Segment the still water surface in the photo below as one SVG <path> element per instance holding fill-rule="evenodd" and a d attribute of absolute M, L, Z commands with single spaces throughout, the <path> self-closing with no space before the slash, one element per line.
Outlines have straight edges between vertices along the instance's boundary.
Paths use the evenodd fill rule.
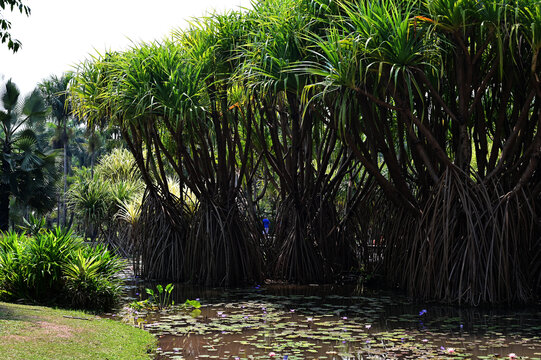
<path fill-rule="evenodd" d="M 288 286 L 266 285 L 245 289 L 206 289 L 177 286 L 174 291 L 175 303 L 183 303 L 185 299 L 199 299 L 202 305 L 200 314 L 196 317 L 185 310 L 155 312 L 119 313 L 125 321 L 138 324 L 159 337 L 157 359 L 305 359 L 338 360 L 350 359 L 510 359 L 515 354 L 517 359 L 541 359 L 541 306 L 507 309 L 477 309 L 435 305 L 418 304 L 399 294 L 379 291 L 365 291 L 361 293 L 352 286 Z M 132 295 L 144 292 L 144 285 L 132 289 Z"/>

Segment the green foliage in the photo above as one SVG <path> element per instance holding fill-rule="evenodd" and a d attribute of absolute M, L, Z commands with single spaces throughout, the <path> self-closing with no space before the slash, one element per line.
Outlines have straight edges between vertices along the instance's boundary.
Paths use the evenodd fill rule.
<path fill-rule="evenodd" d="M 99 159 L 99 163 L 96 167 L 95 172 L 96 175 L 107 179 L 112 182 L 140 181 L 140 175 L 136 170 L 135 160 L 132 155 L 127 149 L 117 148 L 106 154 Z"/>
<path fill-rule="evenodd" d="M 129 252 L 131 246 L 129 236 L 124 230 L 129 230 L 129 227 L 136 224 L 140 211 L 140 207 L 144 186 L 135 167 L 133 156 L 125 149 L 115 149 L 111 152 L 100 158 L 99 163 L 96 167 L 94 175 L 87 171 L 77 171 L 78 177 L 72 185 L 68 194 L 68 200 L 70 207 L 78 216 L 78 224 L 82 225 L 87 236 L 105 241 L 125 252 Z"/>
<path fill-rule="evenodd" d="M 1 149 L 0 160 L 0 185 L 1 189 L 0 204 L 0 229 L 7 230 L 7 220 L 9 216 L 9 198 L 14 197 L 19 204 L 30 207 L 40 212 L 46 212 L 53 208 L 56 199 L 56 181 L 58 177 L 58 170 L 55 162 L 56 154 L 50 151 L 45 151 L 34 130 L 43 123 L 46 112 L 46 107 L 39 92 L 35 91 L 25 98 L 21 100 L 19 89 L 10 79 L 0 90 L 1 97 L 0 118 L 0 145 Z"/>
<path fill-rule="evenodd" d="M 170 308 L 174 306 L 175 304 L 174 300 L 172 300 L 171 295 L 174 288 L 173 284 L 169 283 L 164 287 L 160 284 L 156 285 L 156 289 L 146 288 L 145 291 L 149 297 L 144 300 L 134 301 L 127 306 L 132 310 L 151 309 L 156 309 L 160 310 Z"/>
<path fill-rule="evenodd" d="M 27 237 L 25 240 L 25 255 L 21 264 L 26 277 L 28 297 L 40 301 L 46 301 L 47 299 L 58 295 L 62 288 L 63 265 L 70 259 L 73 253 L 80 245 L 76 239 L 70 231 L 66 231 L 60 228 L 50 231 L 35 237 Z"/>
<path fill-rule="evenodd" d="M 189 313 L 190 316 L 194 318 L 201 315 L 201 303 L 197 300 L 192 300 L 188 299 L 182 304 L 175 306 L 175 302 L 171 298 L 171 294 L 175 286 L 170 283 L 164 288 L 161 284 L 156 285 L 156 289 L 146 288 L 145 291 L 149 296 L 147 300 L 134 301 L 128 305 L 129 313 L 133 315 L 134 311 L 136 315 L 138 310 L 166 310 L 171 308 L 184 310 Z M 143 321 L 143 318 L 136 318 L 137 322 L 140 326 Z"/>
<path fill-rule="evenodd" d="M 35 236 L 42 232 L 46 230 L 45 225 L 46 227 L 46 218 L 44 217 L 37 217 L 33 215 L 35 214 L 30 214 L 28 219 L 24 218 L 23 219 L 23 225 L 19 225 L 19 228 L 25 232 L 32 236 Z"/>
<path fill-rule="evenodd" d="M 195 300 L 191 300 L 187 299 L 185 303 L 185 307 L 186 306 L 190 307 L 194 309 L 199 309 L 201 307 L 201 303 L 199 301 Z"/>
<path fill-rule="evenodd" d="M 50 115 L 52 116 L 53 120 L 58 127 L 63 127 L 66 123 L 71 114 L 71 106 L 67 97 L 67 90 L 70 82 L 73 76 L 70 72 L 63 74 L 59 77 L 52 75 L 47 79 L 41 82 L 38 87 L 48 105 L 51 107 L 51 111 Z"/>
<path fill-rule="evenodd" d="M 99 310 L 110 309 L 117 304 L 119 295 L 121 292 L 121 281 L 113 276 L 123 269 L 124 263 L 117 258 L 111 256 L 109 252 L 105 249 L 97 250 L 80 249 L 74 254 L 72 259 L 68 263 L 63 266 L 65 292 L 67 293 L 70 307 L 78 308 Z"/>
<path fill-rule="evenodd" d="M 541 156 L 539 59 L 541 14 L 538 0 L 329 1 L 325 0 L 269 0 L 254 3 L 254 11 L 207 16 L 161 43 L 141 44 L 129 50 L 97 56 L 78 67 L 71 93 L 76 112 L 92 126 L 107 124 L 118 127 L 133 154 L 147 190 L 141 208 L 127 200 L 127 187 L 116 189 L 124 208 L 118 217 L 141 226 L 133 233 L 146 276 L 221 285 L 258 280 L 260 244 L 264 243 L 266 264 L 279 277 L 302 282 L 322 281 L 326 275 L 358 268 L 354 254 L 360 254 L 367 268 L 373 266 L 367 245 L 374 237 L 383 239 L 385 255 L 380 257 L 390 280 L 425 298 L 472 303 L 524 300 L 541 284 L 540 229 L 537 219 L 541 178 L 538 169 Z M 277 214 L 272 236 L 262 239 L 260 227 L 261 203 Z M 188 205 L 185 188 L 197 198 L 196 206 Z M 178 191 L 172 191 L 169 179 L 173 173 L 178 182 Z"/>
<path fill-rule="evenodd" d="M 72 253 L 80 244 L 77 239 L 73 237 L 71 232 L 66 232 L 56 227 L 55 231 L 40 232 L 36 237 L 27 237 L 24 233 L 19 235 L 15 233 L 5 233 L 0 240 L 1 244 L 0 287 L 5 294 L 12 298 L 24 298 L 39 301 L 45 301 L 56 298 L 62 288 L 62 265 L 68 260 Z"/>
<path fill-rule="evenodd" d="M 39 84 L 38 86 L 43 97 L 50 107 L 50 115 L 49 120 L 53 120 L 49 124 L 55 128 L 55 136 L 50 140 L 54 147 L 63 148 L 63 184 L 62 201 L 58 201 L 58 215 L 59 213 L 58 225 L 66 226 L 67 218 L 66 220 L 67 213 L 66 194 L 68 187 L 67 179 L 70 165 L 68 153 L 69 141 L 73 136 L 74 131 L 68 129 L 68 124 L 71 119 L 71 107 L 67 97 L 67 89 L 72 77 L 71 73 L 65 73 L 59 78 L 53 75 L 48 79 Z"/>
<path fill-rule="evenodd" d="M 18 0 L 0 0 L 0 40 L 2 44 L 7 42 L 7 47 L 14 52 L 14 53 L 18 51 L 21 46 L 20 41 L 12 38 L 11 34 L 9 31 L 11 28 L 11 22 L 4 18 L 2 14 L 4 10 L 8 9 L 12 11 L 15 9 L 21 13 L 30 16 L 30 8 L 23 3 L 26 1 Z"/>
<path fill-rule="evenodd" d="M 156 285 L 156 289 L 154 290 L 149 288 L 145 289 L 146 293 L 150 296 L 149 301 L 152 305 L 157 307 L 160 310 L 174 305 L 174 300 L 171 299 L 171 294 L 174 288 L 174 284 L 168 283 L 165 288 L 161 284 Z"/>
<path fill-rule="evenodd" d="M 124 261 L 110 253 L 105 246 L 90 247 L 74 236 L 70 230 L 65 230 L 57 227 L 53 230 L 39 231 L 34 235 L 19 234 L 12 232 L 4 233 L 0 238 L 0 288 L 3 299 L 24 299 L 44 303 L 51 303 L 78 308 L 97 310 L 109 309 L 115 305 L 121 293 L 120 280 L 116 277 L 124 266 Z"/>
<path fill-rule="evenodd" d="M 114 200 L 110 191 L 109 183 L 99 178 L 95 179 L 83 178 L 70 188 L 69 197 L 69 203 L 72 208 L 78 215 L 86 228 L 99 225 L 106 217 L 110 210 L 111 205 Z"/>
<path fill-rule="evenodd" d="M 192 318 L 196 318 L 196 317 L 200 316 L 202 311 L 200 310 L 201 304 L 199 301 L 195 300 L 191 300 L 187 299 L 183 305 L 183 306 L 189 313 Z"/>
<path fill-rule="evenodd" d="M 0 90 L 1 97 L 0 116 L 0 145 L 1 149 L 0 160 L 0 230 L 8 230 L 10 207 L 10 198 L 14 198 L 17 204 L 22 207 L 28 207 L 42 213 L 49 211 L 53 208 L 56 202 L 56 184 L 59 174 L 55 161 L 57 153 L 45 150 L 34 130 L 43 123 L 46 112 L 46 107 L 38 91 L 32 92 L 27 98 L 21 99 L 19 89 L 10 79 Z"/>

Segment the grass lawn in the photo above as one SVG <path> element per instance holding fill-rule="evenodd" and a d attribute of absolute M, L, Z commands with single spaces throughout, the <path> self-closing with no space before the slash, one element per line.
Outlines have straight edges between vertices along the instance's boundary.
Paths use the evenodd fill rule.
<path fill-rule="evenodd" d="M 45 307 L 20 305 L 0 302 L 0 357 L 5 360 L 30 359 L 34 360 L 47 359 L 65 359 L 120 360 L 151 359 L 147 352 L 155 347 L 156 339 L 149 333 L 113 320 L 103 319 L 82 312 L 52 309 Z M 86 318 L 91 320 L 76 319 L 72 317 Z"/>

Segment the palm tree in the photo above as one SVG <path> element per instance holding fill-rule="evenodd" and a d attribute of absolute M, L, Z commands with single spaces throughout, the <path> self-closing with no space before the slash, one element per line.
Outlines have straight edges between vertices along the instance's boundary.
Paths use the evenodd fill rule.
<path fill-rule="evenodd" d="M 44 153 L 35 133 L 32 129 L 36 124 L 43 121 L 46 114 L 46 107 L 38 91 L 33 92 L 21 102 L 19 90 L 10 79 L 3 87 L 1 95 L 0 121 L 1 125 L 0 134 L 0 146 L 2 147 L 0 176 L 0 231 L 6 231 L 9 227 L 10 199 L 13 195 L 18 202 L 40 211 L 46 211 L 51 209 L 55 202 L 55 184 L 57 177 L 57 172 L 54 153 Z"/>
<path fill-rule="evenodd" d="M 103 143 L 102 137 L 96 132 L 88 130 L 86 135 L 88 136 L 87 141 L 85 148 L 90 157 L 90 161 L 91 177 L 94 177 L 94 173 L 96 157 L 100 150 Z"/>
<path fill-rule="evenodd" d="M 66 194 L 68 190 L 67 178 L 69 170 L 68 151 L 69 146 L 68 144 L 69 140 L 67 128 L 68 121 L 71 115 L 71 107 L 67 97 L 67 92 L 69 83 L 72 77 L 72 73 L 66 73 L 59 77 L 53 75 L 49 78 L 41 82 L 38 86 L 48 104 L 51 108 L 51 115 L 54 120 L 56 128 L 60 130 L 58 145 L 63 148 L 63 185 L 62 202 L 59 201 L 59 208 L 58 225 L 65 225 L 67 215 Z"/>

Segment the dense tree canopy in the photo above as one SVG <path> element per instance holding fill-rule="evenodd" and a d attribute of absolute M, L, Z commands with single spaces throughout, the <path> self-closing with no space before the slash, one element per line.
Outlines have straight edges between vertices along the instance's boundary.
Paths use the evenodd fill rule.
<path fill-rule="evenodd" d="M 259 279 L 261 258 L 269 274 L 298 282 L 322 281 L 357 267 L 358 254 L 367 267 L 372 263 L 362 249 L 376 240 L 383 246 L 386 279 L 423 298 L 473 303 L 527 300 L 541 287 L 541 251 L 539 222 L 541 133 L 541 95 L 539 63 L 541 12 L 538 0 L 504 1 L 388 0 L 340 2 L 320 0 L 261 0 L 250 11 L 209 16 L 162 43 L 141 44 L 128 51 L 99 56 L 78 66 L 71 97 L 78 115 L 94 125 L 109 124 L 120 128 L 148 188 L 140 220 L 143 263 L 148 276 L 190 280 L 210 284 L 232 284 Z M 263 236 L 255 205 L 269 186 L 278 191 L 273 237 Z M 182 192 L 191 191 L 199 201 L 196 210 L 186 205 L 187 196 L 170 194 L 172 175 Z M 157 269 L 156 263 L 172 265 Z"/>
<path fill-rule="evenodd" d="M 20 203 L 23 207 L 34 209 L 40 212 L 45 212 L 50 210 L 54 207 L 56 194 L 56 182 L 58 175 L 55 159 L 55 153 L 45 151 L 34 130 L 36 125 L 44 121 L 47 108 L 41 96 L 35 91 L 25 98 L 21 100 L 19 90 L 10 79 L 0 89 L 0 145 L 2 150 L 0 160 L 0 231 L 7 231 L 9 226 L 10 202 L 14 200 Z"/>

